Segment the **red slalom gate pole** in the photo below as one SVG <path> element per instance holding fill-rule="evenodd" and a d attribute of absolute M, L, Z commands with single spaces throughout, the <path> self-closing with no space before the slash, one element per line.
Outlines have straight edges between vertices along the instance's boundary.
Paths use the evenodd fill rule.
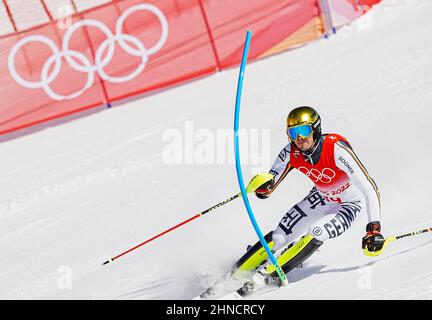
<path fill-rule="evenodd" d="M 119 258 L 152 241 L 178 228 L 183 225 L 188 223 L 217 208 L 241 196 L 241 193 L 239 193 L 235 195 L 209 208 L 184 221 L 162 232 L 155 236 L 121 253 L 114 257 L 110 258 L 101 265 L 104 265 L 110 263 Z"/>

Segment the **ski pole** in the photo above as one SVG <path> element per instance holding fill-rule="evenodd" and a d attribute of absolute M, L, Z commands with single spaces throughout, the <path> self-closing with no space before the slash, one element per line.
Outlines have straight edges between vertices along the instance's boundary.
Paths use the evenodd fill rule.
<path fill-rule="evenodd" d="M 407 237 L 419 235 L 428 232 L 432 232 L 432 228 L 427 228 L 422 230 L 409 233 L 397 236 L 391 236 L 386 238 L 384 243 L 382 249 L 373 252 L 368 250 L 366 246 L 363 250 L 363 251 L 365 255 L 374 257 L 380 255 L 385 248 L 391 243 L 397 240 Z"/>
<path fill-rule="evenodd" d="M 162 232 L 143 242 L 121 253 L 114 257 L 110 258 L 101 265 L 104 265 L 110 263 L 124 255 L 150 242 L 160 237 L 189 222 L 196 219 L 217 208 L 241 196 L 241 193 L 239 193 L 235 195 L 211 207 L 180 223 Z"/>

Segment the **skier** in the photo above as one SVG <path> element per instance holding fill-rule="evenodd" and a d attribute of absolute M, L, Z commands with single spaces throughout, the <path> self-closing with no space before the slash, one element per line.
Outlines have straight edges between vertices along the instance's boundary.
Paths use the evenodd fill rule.
<path fill-rule="evenodd" d="M 281 219 L 276 229 L 265 236 L 266 241 L 274 253 L 283 248 L 289 246 L 278 256 L 277 261 L 286 274 L 310 257 L 326 240 L 337 237 L 350 228 L 360 215 L 367 213 L 366 235 L 362 239 L 362 248 L 374 252 L 382 249 L 385 238 L 381 235 L 380 214 L 380 196 L 377 186 L 347 140 L 339 134 L 321 134 L 321 119 L 317 111 L 307 105 L 291 110 L 287 118 L 287 134 L 290 142 L 282 149 L 269 172 L 273 175 L 273 178 L 256 189 L 255 193 L 258 198 L 265 199 L 276 189 L 291 170 L 295 168 L 312 180 L 314 186 L 308 195 L 301 201 L 293 206 Z M 255 283 L 277 283 L 278 277 L 275 268 L 272 264 L 258 268 L 267 262 L 267 255 L 259 242 L 248 249 L 247 253 L 235 264 L 232 273 L 255 270 L 259 269 L 253 278 Z"/>

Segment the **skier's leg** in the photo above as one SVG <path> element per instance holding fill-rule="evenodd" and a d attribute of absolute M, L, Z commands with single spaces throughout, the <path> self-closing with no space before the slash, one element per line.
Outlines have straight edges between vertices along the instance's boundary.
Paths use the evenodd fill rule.
<path fill-rule="evenodd" d="M 362 213 L 365 209 L 365 205 L 363 201 L 357 200 L 359 201 L 345 202 L 338 205 L 336 209 L 328 213 L 309 228 L 308 233 L 312 235 L 317 239 L 321 241 L 325 241 L 329 239 L 335 238 L 339 236 L 349 229 Z"/>
<path fill-rule="evenodd" d="M 309 257 L 328 239 L 337 237 L 350 228 L 352 224 L 358 217 L 362 210 L 362 205 L 361 201 L 351 202 L 344 203 L 329 208 L 333 211 L 326 214 L 317 221 L 308 227 L 307 233 L 293 246 L 281 254 L 277 260 L 284 272 L 287 273 L 303 262 Z M 270 274 L 272 278 L 277 276 L 275 268 L 272 264 L 266 267 L 266 273 Z"/>
<path fill-rule="evenodd" d="M 323 217 L 334 209 L 335 205 L 326 201 L 319 193 L 315 187 L 314 187 L 306 197 L 287 211 L 287 212 L 280 221 L 277 227 L 273 232 L 273 237 L 274 245 L 273 250 L 276 251 L 280 250 L 288 244 L 298 240 L 302 236 L 306 234 L 310 226 L 317 222 Z"/>
<path fill-rule="evenodd" d="M 291 245 L 297 238 L 306 233 L 308 226 L 319 219 L 325 214 L 325 210 L 328 206 L 324 201 L 315 188 L 313 188 L 307 197 L 290 209 L 286 215 L 282 219 L 277 229 L 267 234 L 265 238 L 273 253 L 289 244 Z M 255 245 L 250 248 L 238 261 L 234 266 L 232 270 L 233 274 L 252 271 L 258 268 L 268 260 L 267 254 L 259 241 Z"/>

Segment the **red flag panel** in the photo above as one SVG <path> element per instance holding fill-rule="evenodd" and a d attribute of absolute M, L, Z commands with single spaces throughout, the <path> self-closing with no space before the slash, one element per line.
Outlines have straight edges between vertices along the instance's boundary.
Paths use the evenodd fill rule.
<path fill-rule="evenodd" d="M 240 61 L 246 29 L 253 31 L 253 41 L 249 55 L 250 59 L 257 59 L 320 37 L 323 31 L 317 0 L 250 0 L 246 1 L 230 0 L 184 0 L 180 1 L 164 0 L 153 1 L 137 0 L 114 1 L 114 2 L 95 8 L 22 32 L 0 37 L 0 134 L 8 132 L 145 92 L 162 88 L 237 65 Z"/>

